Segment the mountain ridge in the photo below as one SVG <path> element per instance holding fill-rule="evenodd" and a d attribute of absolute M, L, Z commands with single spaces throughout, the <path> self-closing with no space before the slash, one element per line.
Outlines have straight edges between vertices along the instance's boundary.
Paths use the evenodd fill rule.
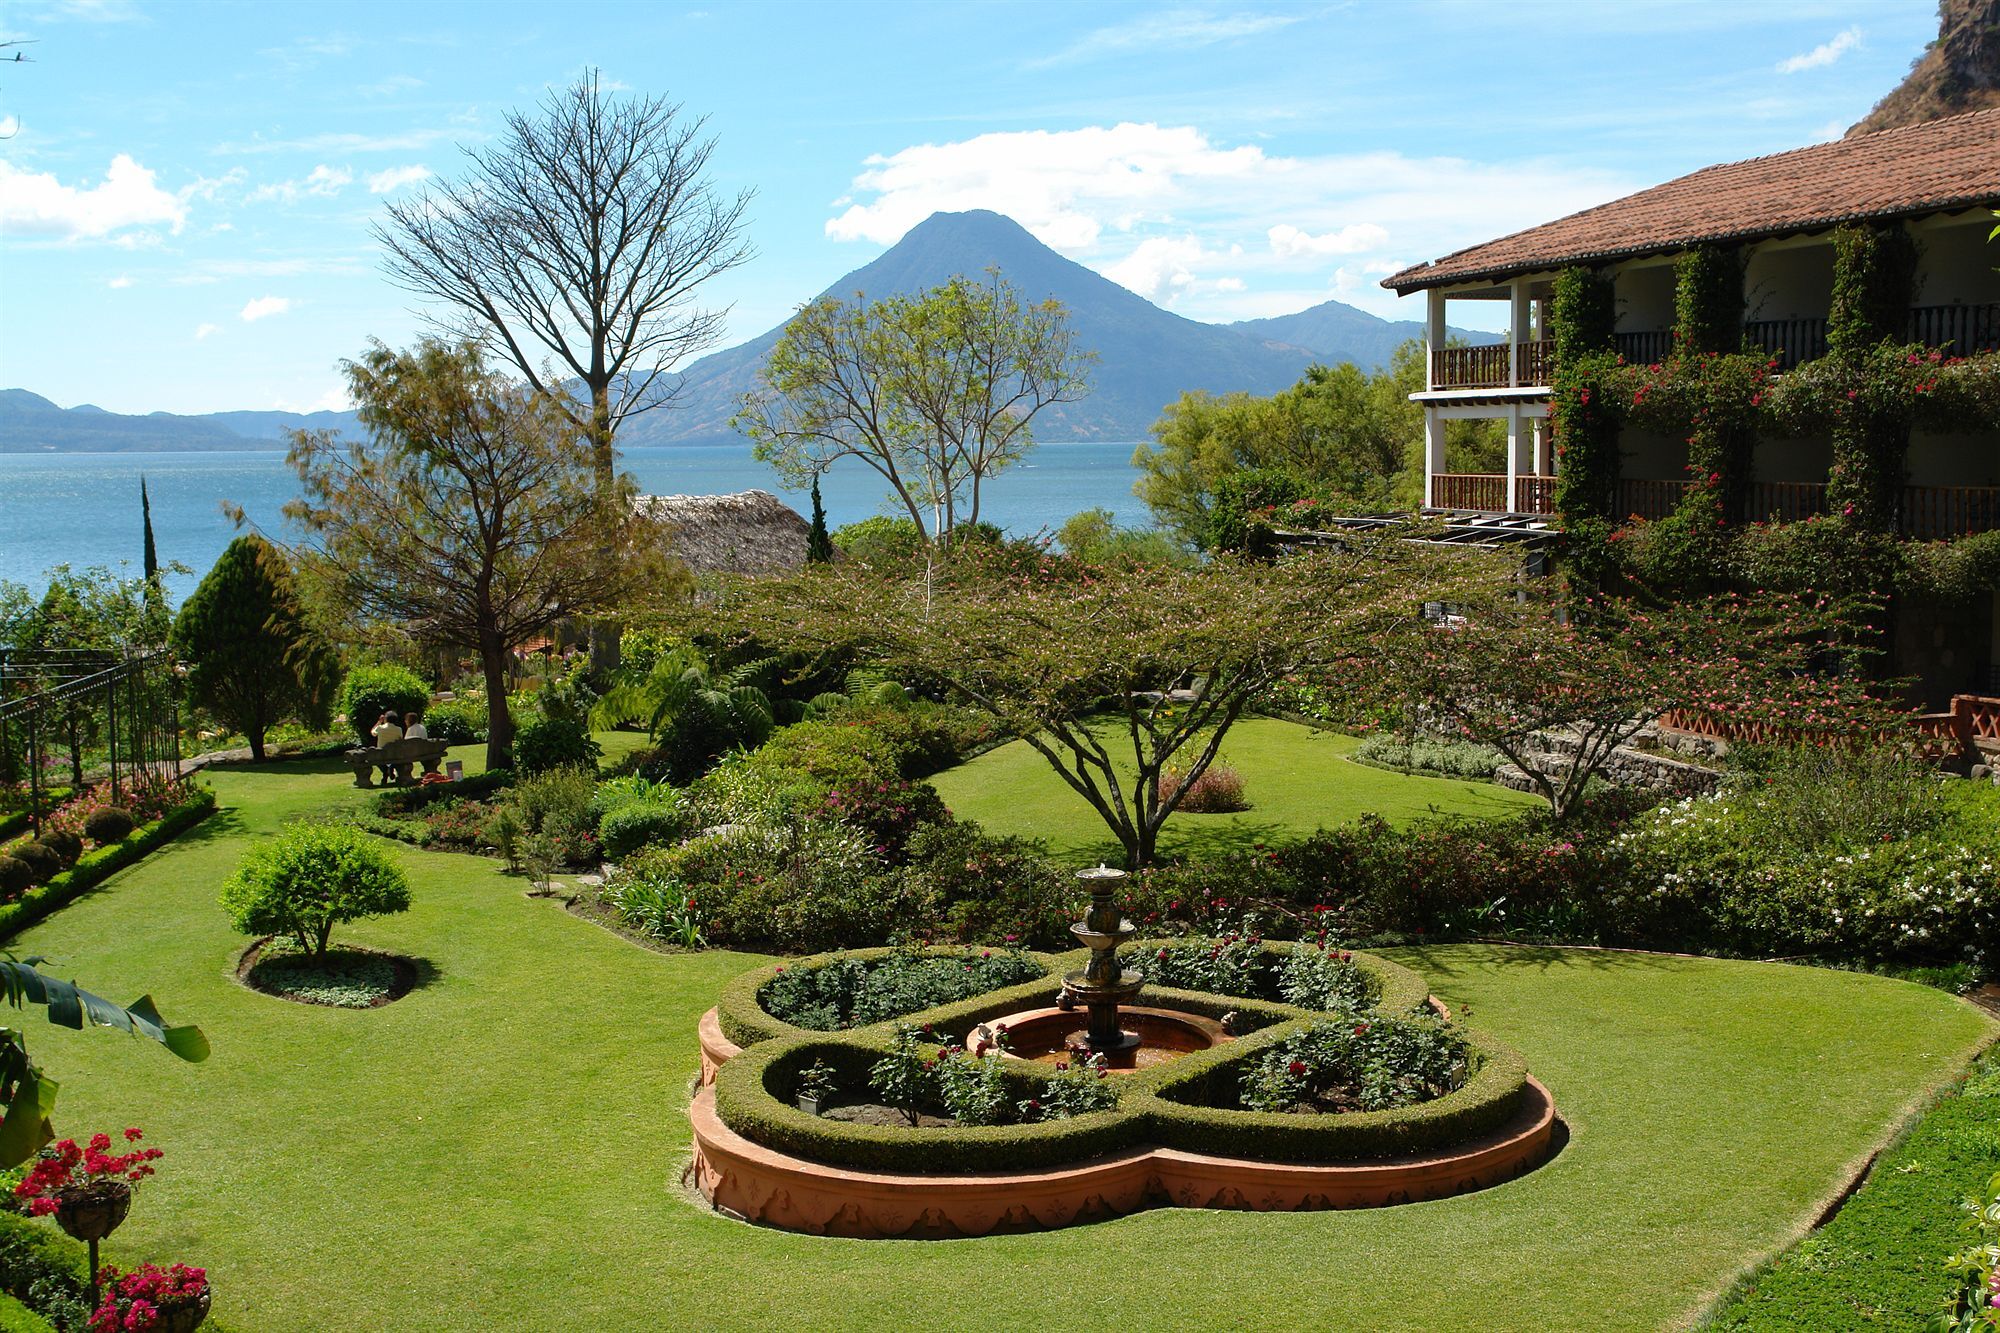
<path fill-rule="evenodd" d="M 987 210 L 933 214 L 878 257 L 827 286 L 821 296 L 907 294 L 996 267 L 1027 301 L 1055 297 L 1068 307 L 1079 345 L 1098 352 L 1090 394 L 1077 403 L 1054 405 L 1037 418 L 1037 437 L 1048 442 L 1143 438 L 1164 408 L 1184 391 L 1274 393 L 1297 382 L 1311 363 L 1350 361 L 1368 370 L 1384 367 L 1397 343 L 1422 333 L 1416 321 L 1387 321 L 1334 300 L 1284 316 L 1219 324 L 1199 322 L 1163 308 L 1046 246 L 1012 219 Z M 111 413 L 87 404 L 65 409 L 24 389 L 0 390 L 0 452 L 278 448 L 289 428 L 358 430 L 354 412 L 299 413 L 243 410 L 194 415 Z M 672 407 L 633 416 L 619 435 L 626 447 L 742 441 L 728 425 L 767 354 L 783 332 L 782 323 L 747 341 L 696 360 L 672 379 Z M 1452 332 L 1482 342 L 1496 335 Z"/>

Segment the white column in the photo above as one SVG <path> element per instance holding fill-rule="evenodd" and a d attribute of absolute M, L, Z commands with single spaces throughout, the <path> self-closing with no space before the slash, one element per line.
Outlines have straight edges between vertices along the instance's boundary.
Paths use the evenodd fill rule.
<path fill-rule="evenodd" d="M 1424 505 L 1429 506 L 1435 505 L 1434 477 L 1446 471 L 1445 424 L 1434 407 L 1426 406 L 1424 410 L 1425 444 L 1425 476 Z"/>
<path fill-rule="evenodd" d="M 1532 433 L 1533 463 L 1534 473 L 1539 476 L 1548 476 L 1553 475 L 1550 462 L 1547 437 L 1543 419 L 1538 417 L 1529 419 Z"/>
<path fill-rule="evenodd" d="M 1435 389 L 1435 354 L 1446 346 L 1446 299 L 1442 289 L 1432 288 L 1427 291 L 1425 334 L 1425 384 L 1427 390 Z"/>
<path fill-rule="evenodd" d="M 1529 451 L 1530 442 L 1524 430 L 1524 418 L 1518 403 L 1510 403 L 1506 417 L 1508 438 L 1506 454 L 1507 470 L 1505 509 L 1509 512 L 1518 511 L 1518 481 L 1524 472 L 1524 463 L 1531 462 Z"/>
<path fill-rule="evenodd" d="M 1530 325 L 1530 303 L 1525 282 L 1516 280 L 1510 287 L 1509 354 L 1510 373 L 1509 384 L 1516 386 L 1523 384 L 1522 344 L 1528 340 Z"/>

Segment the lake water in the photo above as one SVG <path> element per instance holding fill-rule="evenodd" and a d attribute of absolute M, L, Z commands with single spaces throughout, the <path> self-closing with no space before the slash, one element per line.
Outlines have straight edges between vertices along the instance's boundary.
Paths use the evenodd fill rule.
<path fill-rule="evenodd" d="M 242 506 L 252 522 L 283 541 L 296 538 L 280 511 L 298 490 L 282 452 L 246 452 L 0 454 L 0 578 L 43 589 L 47 569 L 58 564 L 139 568 L 141 562 L 140 475 L 146 476 L 159 559 L 186 565 L 195 573 L 169 580 L 174 599 L 184 597 L 236 533 L 220 506 L 225 500 Z M 983 516 L 1018 535 L 1054 529 L 1073 513 L 1092 508 L 1110 509 L 1126 526 L 1146 525 L 1149 514 L 1132 493 L 1134 441 L 1044 444 L 985 488 Z M 695 445 L 629 449 L 622 462 L 646 494 L 709 494 L 757 488 L 773 491 L 809 516 L 809 495 L 783 490 L 770 468 L 753 460 L 747 445 Z M 822 493 L 831 527 L 889 511 L 879 477 L 850 459 L 824 479 Z"/>

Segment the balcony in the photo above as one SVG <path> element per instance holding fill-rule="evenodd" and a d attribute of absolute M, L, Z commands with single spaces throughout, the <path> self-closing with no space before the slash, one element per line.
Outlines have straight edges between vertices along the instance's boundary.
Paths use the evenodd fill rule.
<path fill-rule="evenodd" d="M 2000 303 L 1917 306 L 1909 310 L 1905 334 L 1907 340 L 1957 357 L 2000 350 Z M 1827 354 L 1827 320 L 1821 317 L 1778 320 L 1751 320 L 1744 325 L 1745 345 L 1763 350 L 1777 361 L 1782 372 Z M 1616 334 L 1616 350 L 1627 362 L 1649 364 L 1663 360 L 1673 352 L 1671 330 L 1646 330 Z"/>
<path fill-rule="evenodd" d="M 1431 355 L 1431 389 L 1436 390 L 1471 389 L 1503 389 L 1519 387 L 1547 387 L 1553 367 L 1554 345 L 1551 340 L 1531 340 L 1517 344 L 1520 361 L 1519 380 L 1514 379 L 1509 345 L 1502 343 L 1465 347 L 1433 348 Z"/>
<path fill-rule="evenodd" d="M 1898 528 L 1908 538 L 1935 540 L 2000 529 L 2000 487 L 1940 486 L 1908 486 L 1903 489 Z M 1513 504 L 1507 504 L 1508 478 L 1503 474 L 1439 474 L 1431 477 L 1431 508 L 1495 514 L 1554 515 L 1554 477 L 1525 475 L 1514 478 Z M 1748 513 L 1758 522 L 1790 522 L 1826 513 L 1825 483 L 1761 481 L 1754 486 Z M 1671 513 L 1692 483 L 1677 480 L 1627 479 L 1620 483 L 1617 515 L 1655 521 Z"/>

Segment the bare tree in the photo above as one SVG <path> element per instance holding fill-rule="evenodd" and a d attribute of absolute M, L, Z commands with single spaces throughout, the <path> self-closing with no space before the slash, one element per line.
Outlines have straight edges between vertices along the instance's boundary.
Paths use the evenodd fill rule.
<path fill-rule="evenodd" d="M 670 400 L 674 367 L 718 339 L 727 310 L 701 308 L 693 299 L 701 284 L 747 260 L 751 251 L 742 233 L 750 191 L 726 197 L 707 178 L 715 140 L 703 137 L 704 119 L 684 120 L 681 106 L 664 99 L 608 94 L 594 70 L 544 100 L 537 114 L 509 112 L 502 141 L 490 149 L 466 149 L 471 167 L 464 176 L 388 206 L 388 221 L 373 230 L 388 251 L 387 268 L 399 284 L 451 307 L 442 324 L 501 350 L 533 388 L 560 405 L 591 446 L 607 535 L 621 519 L 608 509 L 616 494 L 616 435 L 625 421 Z M 593 654 L 601 667 L 616 659 L 616 633 L 596 635 Z"/>

